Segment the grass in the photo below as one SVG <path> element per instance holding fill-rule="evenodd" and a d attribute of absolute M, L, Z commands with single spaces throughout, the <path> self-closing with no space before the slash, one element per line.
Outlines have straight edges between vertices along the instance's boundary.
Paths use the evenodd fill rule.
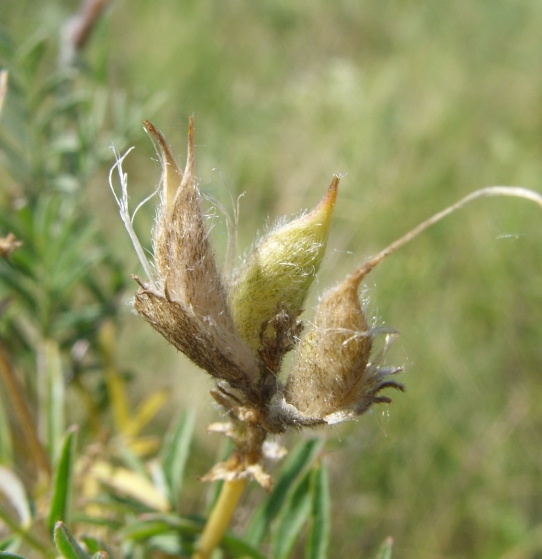
<path fill-rule="evenodd" d="M 541 191 L 542 112 L 539 31 L 542 25 L 542 5 L 534 0 L 513 4 L 500 0 L 460 1 L 447 5 L 398 1 L 226 2 L 216 3 L 164 0 L 158 4 L 136 0 L 114 2 L 85 53 L 85 63 L 94 69 L 105 88 L 122 88 L 130 98 L 145 102 L 159 94 L 164 100 L 149 116 L 174 145 L 182 146 L 188 115 L 195 114 L 198 172 L 205 189 L 228 205 L 230 196 L 246 192 L 241 205 L 240 248 L 245 249 L 265 220 L 315 205 L 335 171 L 344 173 L 329 250 L 317 288 L 337 282 L 366 258 L 426 217 L 474 189 L 491 184 L 523 185 Z M 541 241 L 539 212 L 521 201 L 483 200 L 446 220 L 382 265 L 368 283 L 371 306 L 381 321 L 397 328 L 402 334 L 387 362 L 406 365 L 406 395 L 396 395 L 392 408 L 382 408 L 352 424 L 318 432 L 326 439 L 331 478 L 334 556 L 373 556 L 385 536 L 393 535 L 397 557 L 504 557 L 531 558 L 542 550 L 541 414 Z M 214 456 L 217 439 L 202 435 L 205 419 L 215 417 L 201 375 L 126 311 L 118 360 L 137 373 L 131 388 L 135 399 L 156 383 L 173 388 L 172 407 L 197 405 L 201 428 L 194 474 L 202 474 Z M 105 162 L 93 172 L 85 196 L 128 276 L 137 266 L 107 190 Z M 49 1 L 37 8 L 27 1 L 3 3 L 0 18 L 19 46 L 28 41 L 40 21 L 52 27 L 72 12 L 75 2 Z M 134 198 L 145 197 L 154 187 L 160 174 L 147 139 L 133 133 L 136 149 L 126 162 Z M 153 223 L 150 208 L 137 222 L 142 231 Z"/>

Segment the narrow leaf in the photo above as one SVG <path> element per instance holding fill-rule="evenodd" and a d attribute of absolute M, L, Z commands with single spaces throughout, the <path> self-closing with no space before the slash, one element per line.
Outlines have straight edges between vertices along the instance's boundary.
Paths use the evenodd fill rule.
<path fill-rule="evenodd" d="M 108 558 L 112 559 L 112 553 L 108 549 L 107 545 L 100 540 L 93 536 L 88 535 L 82 535 L 80 539 L 84 545 L 87 551 L 87 553 L 92 554 L 92 559 Z M 78 521 L 84 523 L 84 520 L 81 520 L 78 516 Z"/>
<path fill-rule="evenodd" d="M 294 486 L 302 472 L 309 467 L 321 449 L 323 442 L 319 439 L 314 438 L 304 442 L 293 450 L 286 460 L 281 469 L 274 489 L 269 497 L 266 501 L 255 513 L 246 533 L 246 541 L 255 546 L 259 544 L 263 538 L 271 523 L 280 511 L 288 496 L 289 490 Z"/>
<path fill-rule="evenodd" d="M 63 434 L 65 430 L 64 423 L 64 396 L 65 388 L 59 347 L 57 342 L 53 340 L 44 340 L 40 345 L 38 352 L 38 375 L 41 380 L 39 389 L 41 414 L 40 421 L 46 430 L 46 438 L 50 461 L 54 463 L 58 457 Z"/>
<path fill-rule="evenodd" d="M 303 527 L 307 520 L 311 511 L 311 473 L 308 472 L 292 493 L 290 498 L 283 508 L 278 521 L 278 525 L 273 535 L 273 559 L 287 559 L 289 556 Z"/>
<path fill-rule="evenodd" d="M 24 557 L 13 553 L 2 551 L 0 551 L 0 559 L 28 559 Z"/>
<path fill-rule="evenodd" d="M 129 497 L 136 500 L 144 506 L 157 511 L 161 511 L 166 512 L 169 508 L 169 503 L 166 499 L 146 476 L 141 475 L 137 472 L 121 467 L 114 467 L 108 462 L 102 461 L 94 464 L 91 470 L 92 475 L 102 483 L 113 489 L 121 495 Z"/>
<path fill-rule="evenodd" d="M 138 542 L 147 540 L 156 536 L 174 532 L 185 537 L 187 541 L 191 540 L 197 535 L 201 533 L 205 524 L 203 520 L 199 520 L 186 518 L 173 514 L 145 515 L 145 520 L 136 521 L 122 528 L 117 534 L 123 541 L 130 540 Z M 244 540 L 230 535 L 225 535 L 221 541 L 221 547 L 226 550 L 234 558 L 238 558 L 267 559 L 263 554 Z"/>
<path fill-rule="evenodd" d="M 123 433 L 128 437 L 134 437 L 140 434 L 144 428 L 156 415 L 162 408 L 169 396 L 169 392 L 164 389 L 151 394 L 139 405 L 135 414 L 128 422 Z"/>
<path fill-rule="evenodd" d="M 392 557 L 393 537 L 388 537 L 382 544 L 377 554 L 376 559 L 391 559 Z"/>
<path fill-rule="evenodd" d="M 65 521 L 67 520 L 74 456 L 74 451 L 76 440 L 77 427 L 72 427 L 68 431 L 65 437 L 57 465 L 54 480 L 53 491 L 47 523 L 49 531 L 52 535 L 58 521 Z"/>
<path fill-rule="evenodd" d="M 19 522 L 22 528 L 29 528 L 32 521 L 32 517 L 30 505 L 23 485 L 21 481 L 14 472 L 0 465 L 0 495 L 8 500 L 17 513 Z"/>
<path fill-rule="evenodd" d="M 13 450 L 11 440 L 10 429 L 7 415 L 2 401 L 0 401 L 0 464 L 11 464 L 13 460 Z"/>
<path fill-rule="evenodd" d="M 63 522 L 58 522 L 55 527 L 54 532 L 54 539 L 57 549 L 65 559 L 92 559 L 78 544 Z"/>
<path fill-rule="evenodd" d="M 167 485 L 168 495 L 171 505 L 175 508 L 177 506 L 185 468 L 186 462 L 189 455 L 189 449 L 193 433 L 195 421 L 195 414 L 191 411 L 186 411 L 180 418 L 167 435 L 161 452 L 162 466 Z"/>
<path fill-rule="evenodd" d="M 322 460 L 317 469 L 313 472 L 312 479 L 312 523 L 307 543 L 306 552 L 307 559 L 326 559 L 329 544 L 330 534 L 330 501 L 328 472 L 325 464 Z"/>

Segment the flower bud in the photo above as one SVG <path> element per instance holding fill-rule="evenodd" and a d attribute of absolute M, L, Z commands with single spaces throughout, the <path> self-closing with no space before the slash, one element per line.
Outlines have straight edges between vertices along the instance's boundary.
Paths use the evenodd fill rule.
<path fill-rule="evenodd" d="M 264 339 L 273 339 L 276 335 L 272 323 L 277 314 L 284 311 L 294 319 L 299 315 L 309 290 L 324 256 L 328 236 L 330 221 L 336 197 L 339 178 L 334 176 L 326 195 L 317 207 L 311 212 L 271 232 L 261 239 L 239 270 L 230 291 L 230 302 L 233 318 L 242 337 L 255 353 L 262 348 Z"/>
<path fill-rule="evenodd" d="M 385 386 L 402 389 L 402 385 L 392 381 L 384 381 L 385 377 L 400 370 L 379 368 L 379 362 L 370 362 L 375 330 L 368 323 L 358 296 L 359 275 L 350 275 L 346 280 L 323 296 L 317 309 L 313 327 L 300 343 L 293 369 L 289 376 L 285 390 L 285 401 L 294 407 L 306 419 L 336 423 L 363 414 L 373 403 L 390 402 L 389 398 L 377 395 Z"/>

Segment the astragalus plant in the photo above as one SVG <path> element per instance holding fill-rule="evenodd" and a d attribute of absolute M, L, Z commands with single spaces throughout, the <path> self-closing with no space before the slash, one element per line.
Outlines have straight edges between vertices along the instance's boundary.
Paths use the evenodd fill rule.
<path fill-rule="evenodd" d="M 195 175 L 194 130 L 192 119 L 189 124 L 187 161 L 184 170 L 176 161 L 164 137 L 151 123 L 145 121 L 145 128 L 156 143 L 162 167 L 159 205 L 153 237 L 154 259 L 149 262 L 133 230 L 128 205 L 127 178 L 122 169 L 122 157 L 116 163 L 123 193 L 116 197 L 123 218 L 147 276 L 143 279 L 133 276 L 138 285 L 133 302 L 134 310 L 168 341 L 217 380 L 211 396 L 228 412 L 229 422 L 211 426 L 232 439 L 235 448 L 229 459 L 214 466 L 204 480 L 225 480 L 220 498 L 210 518 L 194 557 L 208 557 L 221 535 L 247 480 L 252 477 L 268 490 L 273 482 L 264 467 L 268 436 L 286 431 L 342 422 L 363 414 L 374 404 L 392 401 L 381 391 L 387 388 L 404 389 L 393 377 L 401 367 L 386 367 L 383 362 L 387 347 L 396 333 L 393 329 L 376 325 L 368 317 L 359 294 L 360 284 L 367 274 L 388 256 L 435 222 L 472 200 L 480 197 L 501 195 L 527 198 L 542 206 L 542 197 L 534 192 L 518 187 L 489 187 L 477 191 L 424 222 L 386 248 L 321 296 L 312 320 L 306 327 L 300 318 L 309 291 L 324 257 L 330 224 L 340 178 L 335 175 L 322 201 L 311 211 L 273 229 L 255 242 L 251 251 L 231 277 L 222 273 L 216 259 L 201 205 L 202 196 Z M 282 370 L 285 355 L 291 351 L 295 352 L 289 371 Z M 374 351 L 375 337 L 384 336 L 380 351 Z"/>

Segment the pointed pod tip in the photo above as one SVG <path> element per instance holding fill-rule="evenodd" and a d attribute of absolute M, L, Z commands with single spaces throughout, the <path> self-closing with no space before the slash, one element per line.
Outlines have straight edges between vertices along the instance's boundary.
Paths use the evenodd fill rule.
<path fill-rule="evenodd" d="M 194 137 L 194 117 L 192 114 L 189 118 L 188 136 L 187 157 L 185 172 L 186 175 L 193 175 L 195 168 L 195 160 Z"/>
<path fill-rule="evenodd" d="M 322 202 L 323 204 L 327 204 L 333 206 L 335 203 L 337 196 L 338 189 L 340 178 L 338 175 L 334 175 Z"/>
<path fill-rule="evenodd" d="M 338 175 L 334 175 L 330 184 L 324 196 L 318 205 L 307 215 L 310 216 L 326 216 L 325 219 L 328 220 L 331 216 L 331 214 L 334 208 L 337 197 L 338 187 L 340 181 L 340 177 Z"/>
<path fill-rule="evenodd" d="M 154 128 L 154 126 L 151 122 L 146 119 L 144 119 L 142 123 L 146 131 L 150 131 L 149 130 Z"/>
<path fill-rule="evenodd" d="M 159 144 L 160 148 L 165 150 L 169 150 L 166 140 L 163 135 L 153 123 L 148 120 L 143 120 L 143 127 L 148 134 Z"/>
<path fill-rule="evenodd" d="M 159 146 L 165 161 L 170 164 L 173 164 L 173 166 L 178 172 L 178 168 L 171 153 L 169 146 L 165 138 L 161 132 L 148 120 L 144 120 L 143 123 L 146 132 L 157 142 Z"/>

